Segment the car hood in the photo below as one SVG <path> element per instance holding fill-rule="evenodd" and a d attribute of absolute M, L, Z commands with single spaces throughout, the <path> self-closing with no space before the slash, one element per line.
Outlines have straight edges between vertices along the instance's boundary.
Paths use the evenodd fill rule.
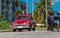
<path fill-rule="evenodd" d="M 15 24 L 20 24 L 27 23 L 28 22 L 29 24 L 30 20 L 15 20 L 15 22 L 14 20 Z"/>

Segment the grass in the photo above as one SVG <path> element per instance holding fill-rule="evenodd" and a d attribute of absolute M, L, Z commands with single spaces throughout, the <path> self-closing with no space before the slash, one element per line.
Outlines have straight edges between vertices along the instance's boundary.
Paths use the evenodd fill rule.
<path fill-rule="evenodd" d="M 41 26 L 36 26 L 36 30 L 45 30 L 46 28 L 47 27 Z"/>

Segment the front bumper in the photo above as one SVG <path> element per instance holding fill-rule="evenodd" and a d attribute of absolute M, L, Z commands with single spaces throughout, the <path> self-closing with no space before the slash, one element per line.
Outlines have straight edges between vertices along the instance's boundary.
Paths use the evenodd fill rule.
<path fill-rule="evenodd" d="M 17 29 L 27 28 L 31 27 L 29 25 L 19 24 L 20 25 L 16 25 L 12 28 L 14 29 L 18 28 Z"/>

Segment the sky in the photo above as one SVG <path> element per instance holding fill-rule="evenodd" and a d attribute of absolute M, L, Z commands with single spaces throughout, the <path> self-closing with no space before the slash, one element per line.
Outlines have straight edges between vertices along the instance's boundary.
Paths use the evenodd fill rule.
<path fill-rule="evenodd" d="M 53 10 L 60 12 L 60 0 L 54 0 L 54 5 L 52 6 Z"/>
<path fill-rule="evenodd" d="M 60 0 L 52 0 L 54 1 L 54 5 L 52 6 L 53 10 L 60 12 Z M 32 0 L 28 0 L 28 9 L 30 14 L 32 14 Z M 34 2 L 38 2 L 40 0 L 34 0 Z M 26 2 L 26 0 L 22 0 L 20 1 Z"/>
<path fill-rule="evenodd" d="M 60 0 L 53 0 L 56 2 L 60 2 Z"/>
<path fill-rule="evenodd" d="M 28 9 L 30 14 L 32 14 L 32 0 L 28 0 Z M 26 0 L 22 0 L 20 1 L 26 2 Z M 38 2 L 38 0 L 34 0 L 34 2 Z"/>

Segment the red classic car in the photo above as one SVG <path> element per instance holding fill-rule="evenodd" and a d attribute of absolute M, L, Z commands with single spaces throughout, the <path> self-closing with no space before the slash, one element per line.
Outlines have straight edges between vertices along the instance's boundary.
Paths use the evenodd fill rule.
<path fill-rule="evenodd" d="M 27 29 L 28 29 L 29 32 L 32 28 L 33 31 L 35 31 L 35 29 L 36 25 L 34 20 L 33 19 L 31 15 L 21 14 L 23 15 L 18 15 L 14 21 L 12 23 L 13 32 L 15 32 L 17 30 L 22 31 L 20 30 Z"/>

